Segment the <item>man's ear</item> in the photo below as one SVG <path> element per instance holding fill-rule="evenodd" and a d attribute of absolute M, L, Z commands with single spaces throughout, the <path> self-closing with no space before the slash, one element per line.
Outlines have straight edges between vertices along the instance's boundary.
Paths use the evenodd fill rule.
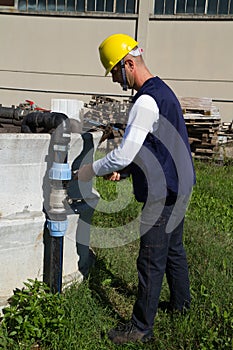
<path fill-rule="evenodd" d="M 132 71 L 134 69 L 135 65 L 135 63 L 133 59 L 130 58 L 125 61 L 125 65 L 127 66 L 130 71 Z"/>

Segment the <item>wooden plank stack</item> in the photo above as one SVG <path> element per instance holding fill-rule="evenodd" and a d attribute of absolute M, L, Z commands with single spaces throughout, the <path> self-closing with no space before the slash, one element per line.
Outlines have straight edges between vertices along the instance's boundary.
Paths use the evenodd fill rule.
<path fill-rule="evenodd" d="M 84 131 L 89 131 L 94 128 L 105 129 L 106 133 L 109 124 L 112 125 L 110 139 L 106 140 L 106 148 L 107 152 L 108 152 L 117 147 L 120 143 L 127 123 L 129 111 L 131 104 L 129 99 L 120 101 L 109 97 L 94 95 L 89 103 L 85 104 L 85 108 L 87 108 L 87 111 L 84 115 Z"/>
<path fill-rule="evenodd" d="M 218 109 L 214 106 L 211 98 L 181 97 L 179 99 L 182 109 L 189 137 L 189 140 L 193 157 L 198 159 L 209 160 L 207 159 L 217 158 L 218 150 L 218 137 L 221 120 Z M 98 128 L 98 122 L 102 126 L 112 123 L 120 123 L 126 125 L 128 118 L 129 110 L 131 106 L 130 100 L 125 100 L 121 101 L 109 97 L 97 96 L 95 95 L 85 106 L 88 110 L 84 116 L 84 122 L 86 129 L 90 129 L 93 126 Z M 116 147 L 121 141 L 124 132 L 119 133 L 117 130 L 113 130 L 113 138 L 107 142 L 107 149 L 108 151 Z"/>
<path fill-rule="evenodd" d="M 230 143 L 233 144 L 233 121 L 231 122 L 222 122 L 222 124 L 220 125 L 219 134 L 218 132 L 219 142 L 221 144 L 226 144 Z"/>
<path fill-rule="evenodd" d="M 221 118 L 218 109 L 212 104 L 212 99 L 208 98 L 180 97 L 179 99 L 182 109 L 187 129 L 188 132 L 191 150 L 194 158 L 199 159 L 206 160 L 211 159 L 217 156 L 218 152 L 218 138 L 219 128 L 221 124 Z"/>

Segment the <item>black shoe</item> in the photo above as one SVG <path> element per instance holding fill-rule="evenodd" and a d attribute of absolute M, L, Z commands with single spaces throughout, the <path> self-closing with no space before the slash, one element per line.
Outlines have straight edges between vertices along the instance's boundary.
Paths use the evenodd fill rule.
<path fill-rule="evenodd" d="M 158 308 L 159 309 L 164 312 L 172 313 L 173 309 L 170 302 L 165 301 L 161 301 L 160 303 L 159 301 Z"/>
<path fill-rule="evenodd" d="M 144 332 L 140 330 L 130 321 L 131 322 L 129 322 L 125 324 L 121 324 L 116 328 L 113 329 L 109 331 L 108 336 L 111 341 L 116 344 L 121 344 L 140 341 L 141 342 L 147 342 L 153 338 L 153 331 L 151 330 Z"/>

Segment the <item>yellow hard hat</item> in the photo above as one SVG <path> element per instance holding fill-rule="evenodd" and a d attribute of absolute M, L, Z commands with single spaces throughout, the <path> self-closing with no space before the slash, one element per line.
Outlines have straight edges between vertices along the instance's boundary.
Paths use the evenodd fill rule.
<path fill-rule="evenodd" d="M 131 36 L 124 34 L 113 34 L 107 38 L 100 44 L 99 49 L 100 59 L 102 63 L 106 70 L 105 75 L 106 76 L 118 62 L 122 59 L 133 49 L 138 45 L 138 42 L 134 40 Z"/>

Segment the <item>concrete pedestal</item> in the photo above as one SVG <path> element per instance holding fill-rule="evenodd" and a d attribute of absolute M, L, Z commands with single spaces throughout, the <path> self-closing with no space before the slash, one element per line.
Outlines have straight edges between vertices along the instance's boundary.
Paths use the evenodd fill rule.
<path fill-rule="evenodd" d="M 48 178 L 48 172 L 51 161 L 49 152 L 51 137 L 47 134 L 0 134 L 0 250 L 0 305 L 6 305 L 6 301 L 12 294 L 14 288 L 22 288 L 24 282 L 28 279 L 43 279 L 44 261 L 44 232 L 45 218 L 43 206 L 46 202 L 49 195 L 50 185 Z M 65 236 L 64 245 L 63 281 L 66 283 L 75 278 L 79 279 L 81 276 L 77 269 L 77 265 L 78 257 L 76 251 L 76 232 L 78 217 L 75 213 L 68 216 L 68 229 Z M 83 148 L 83 140 L 81 134 L 71 134 L 71 145 L 68 157 L 70 165 L 81 152 Z M 92 133 L 93 138 L 94 148 L 96 148 L 102 133 Z M 90 186 L 90 197 L 92 194 L 92 186 Z"/>

